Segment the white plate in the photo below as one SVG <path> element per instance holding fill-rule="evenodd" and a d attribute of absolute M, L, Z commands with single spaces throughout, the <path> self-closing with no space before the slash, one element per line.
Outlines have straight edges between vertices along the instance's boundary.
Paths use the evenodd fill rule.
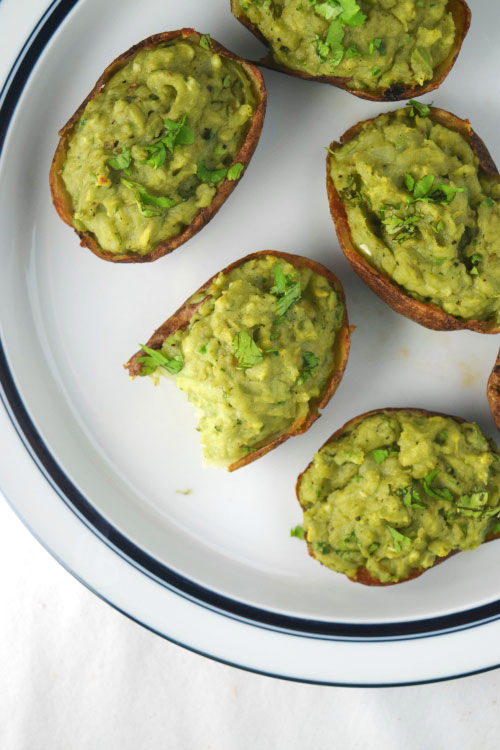
<path fill-rule="evenodd" d="M 266 72 L 269 105 L 261 141 L 244 179 L 213 221 L 186 245 L 154 263 L 139 266 L 107 264 L 79 246 L 76 235 L 59 220 L 51 204 L 47 177 L 59 130 L 111 60 L 134 43 L 156 32 L 193 25 L 240 54 L 256 58 L 263 47 L 229 14 L 229 0 L 170 2 L 119 0 L 56 1 L 21 55 L 4 91 L 3 125 L 8 126 L 0 167 L 2 400 L 0 484 L 15 509 L 44 545 L 79 578 L 109 602 L 153 630 L 192 649 L 245 668 L 289 678 L 339 684 L 398 684 L 439 679 L 489 668 L 500 663 L 500 622 L 499 543 L 454 558 L 406 585 L 379 589 L 354 585 L 308 558 L 304 544 L 288 535 L 302 517 L 294 493 L 295 478 L 326 438 L 350 417 L 376 407 L 411 406 L 435 409 L 478 421 L 487 434 L 496 435 L 485 397 L 486 381 L 497 353 L 497 338 L 462 332 L 448 334 L 428 331 L 392 312 L 349 269 L 338 246 L 324 191 L 325 145 L 355 122 L 393 107 L 365 102 L 334 88 Z M 202 468 L 193 410 L 173 384 L 155 390 L 149 381 L 131 383 L 121 365 L 154 328 L 209 276 L 244 254 L 268 248 L 308 255 L 332 268 L 344 283 L 351 323 L 356 326 L 345 378 L 321 420 L 306 435 L 291 440 L 262 459 L 233 474 Z M 497 87 L 499 6 L 475 0 L 473 25 L 456 66 L 439 91 L 424 99 L 470 119 L 500 164 Z"/>

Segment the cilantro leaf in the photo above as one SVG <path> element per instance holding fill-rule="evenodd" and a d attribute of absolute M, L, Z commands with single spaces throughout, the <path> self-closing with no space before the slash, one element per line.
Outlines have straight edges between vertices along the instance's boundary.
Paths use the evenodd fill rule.
<path fill-rule="evenodd" d="M 394 547 L 397 552 L 400 552 L 402 548 L 402 544 L 410 543 L 411 545 L 412 539 L 404 535 L 392 527 L 388 525 L 386 527 L 389 532 L 393 538 Z"/>
<path fill-rule="evenodd" d="M 426 175 L 415 183 L 414 179 L 408 172 L 405 176 L 405 183 L 410 194 L 407 198 L 408 203 L 413 203 L 418 201 L 440 203 L 444 205 L 449 205 L 452 201 L 457 193 L 464 192 L 464 188 L 458 188 L 443 184 L 435 185 L 435 179 L 434 175 Z"/>
<path fill-rule="evenodd" d="M 409 113 L 411 117 L 414 117 L 416 112 L 417 113 L 424 118 L 430 114 L 430 106 L 416 100 L 412 99 L 405 105 L 409 107 Z"/>
<path fill-rule="evenodd" d="M 122 147 L 121 153 L 115 156 L 110 157 L 107 161 L 107 163 L 112 169 L 117 170 L 124 170 L 126 174 L 130 174 L 131 154 L 131 150 L 126 148 L 127 147 Z"/>
<path fill-rule="evenodd" d="M 184 361 L 181 353 L 176 358 L 168 358 L 159 350 L 152 349 L 144 345 L 140 344 L 141 349 L 145 352 L 147 356 L 138 358 L 138 362 L 142 363 L 140 374 L 140 376 L 151 375 L 159 366 L 165 369 L 172 374 L 176 374 L 184 367 Z"/>
<path fill-rule="evenodd" d="M 389 450 L 387 449 L 374 449 L 372 452 L 373 457 L 377 464 L 381 464 L 389 455 Z"/>
<path fill-rule="evenodd" d="M 167 132 L 166 134 L 161 140 L 169 151 L 173 153 L 175 147 L 183 145 L 190 145 L 194 143 L 194 136 L 191 129 L 185 122 L 187 118 L 187 114 L 184 114 L 182 118 L 178 121 L 174 121 L 169 119 L 164 119 L 164 125 Z"/>
<path fill-rule="evenodd" d="M 233 340 L 233 350 L 236 358 L 237 358 L 240 369 L 249 369 L 263 360 L 263 354 L 251 336 L 245 331 L 240 331 L 235 336 Z"/>
<path fill-rule="evenodd" d="M 203 34 L 200 38 L 199 45 L 204 49 L 209 51 L 213 49 L 213 44 L 211 38 L 209 34 Z"/>
<path fill-rule="evenodd" d="M 225 168 L 223 168 L 212 170 L 207 169 L 204 161 L 200 161 L 197 166 L 197 177 L 204 182 L 211 184 L 214 184 L 219 182 L 226 178 L 228 170 Z"/>
<path fill-rule="evenodd" d="M 448 488 L 441 488 L 431 487 L 431 484 L 440 472 L 440 469 L 436 469 L 427 474 L 423 481 L 425 491 L 429 496 L 437 499 L 441 499 L 447 501 L 453 501 L 453 496 Z"/>
<path fill-rule="evenodd" d="M 237 162 L 231 165 L 227 171 L 227 180 L 233 181 L 239 179 L 244 169 L 244 163 Z"/>
<path fill-rule="evenodd" d="M 482 256 L 476 253 L 471 255 L 468 262 L 469 268 L 469 275 L 479 275 L 478 267 L 482 260 Z"/>
<path fill-rule="evenodd" d="M 290 535 L 291 537 L 295 537 L 302 540 L 305 538 L 305 535 L 303 527 L 299 525 L 295 526 L 297 527 L 291 529 L 290 531 Z"/>
<path fill-rule="evenodd" d="M 164 209 L 174 207 L 175 201 L 165 196 L 155 196 L 147 192 L 143 186 L 136 182 L 122 178 L 120 182 L 132 191 L 141 215 L 148 217 L 158 216 L 162 214 Z"/>
<path fill-rule="evenodd" d="M 305 351 L 302 353 L 304 364 L 304 366 L 301 371 L 298 378 L 297 383 L 299 385 L 303 384 L 306 381 L 313 375 L 319 363 L 319 359 L 311 352 Z"/>

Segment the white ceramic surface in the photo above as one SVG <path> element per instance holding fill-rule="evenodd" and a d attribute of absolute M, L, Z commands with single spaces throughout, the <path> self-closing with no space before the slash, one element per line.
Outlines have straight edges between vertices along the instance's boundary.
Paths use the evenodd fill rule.
<path fill-rule="evenodd" d="M 323 640 L 309 623 L 377 626 L 455 615 L 500 600 L 496 566 L 500 560 L 500 545 L 492 544 L 459 556 L 403 586 L 374 589 L 353 584 L 319 566 L 288 530 L 302 519 L 294 493 L 295 478 L 326 438 L 350 417 L 370 409 L 387 406 L 414 406 L 442 411 L 478 421 L 487 434 L 497 436 L 485 397 L 486 382 L 498 349 L 498 337 L 428 331 L 395 314 L 362 284 L 344 261 L 329 214 L 324 184 L 325 146 L 355 122 L 396 106 L 369 103 L 327 86 L 265 72 L 269 102 L 261 141 L 243 180 L 212 222 L 190 242 L 155 263 L 140 266 L 107 264 L 79 246 L 76 235 L 58 219 L 49 199 L 48 173 L 59 130 L 112 58 L 151 33 L 188 26 L 209 33 L 235 52 L 256 58 L 263 47 L 230 15 L 228 0 L 185 0 L 181 3 L 80 0 L 65 18 L 38 59 L 10 121 L 0 165 L 0 307 L 1 337 L 9 368 L 24 405 L 50 455 L 81 494 L 112 527 L 157 562 L 215 595 L 210 603 L 196 604 L 127 562 L 70 510 L 13 430 L 5 412 L 0 417 L 0 436 L 6 459 L 0 469 L 0 485 L 25 521 L 62 562 L 106 599 L 151 628 L 194 649 L 251 669 L 297 678 L 349 684 L 411 682 L 482 669 L 500 662 L 496 642 L 500 625 L 495 622 L 447 635 L 399 641 L 394 625 L 388 642 Z M 120 365 L 191 292 L 216 271 L 244 254 L 268 248 L 304 254 L 329 266 L 344 283 L 350 320 L 356 328 L 344 381 L 322 417 L 305 436 L 292 439 L 257 462 L 231 475 L 202 466 L 193 410 L 173 384 L 154 389 L 149 381 L 131 382 Z M 500 7 L 474 0 L 472 27 L 456 66 L 440 90 L 424 100 L 469 118 L 500 164 L 496 65 Z M 268 612 L 267 624 L 222 613 L 218 595 Z M 305 633 L 288 635 L 277 628 L 276 614 L 305 620 Z M 386 661 L 404 656 L 405 669 L 389 667 Z"/>

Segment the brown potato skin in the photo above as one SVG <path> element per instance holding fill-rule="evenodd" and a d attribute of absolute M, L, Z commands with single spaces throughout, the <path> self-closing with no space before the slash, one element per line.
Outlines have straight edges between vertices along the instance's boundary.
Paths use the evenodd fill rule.
<path fill-rule="evenodd" d="M 466 329 L 480 333 L 494 334 L 500 332 L 500 325 L 487 320 L 462 320 L 446 313 L 436 305 L 415 300 L 387 276 L 375 268 L 355 247 L 352 241 L 347 212 L 330 176 L 328 153 L 326 163 L 326 184 L 331 215 L 335 225 L 340 246 L 346 258 L 354 270 L 376 294 L 397 312 L 429 329 L 446 331 Z M 444 110 L 431 107 L 429 116 L 433 121 L 459 133 L 465 138 L 478 158 L 481 168 L 484 172 L 500 181 L 500 175 L 485 144 L 473 130 L 469 120 L 463 120 Z M 354 138 L 360 133 L 366 123 L 372 122 L 377 118 L 370 118 L 355 125 L 345 132 L 338 142 L 331 142 L 329 149 L 334 151 Z"/>
<path fill-rule="evenodd" d="M 50 184 L 53 203 L 61 219 L 75 230 L 79 237 L 81 246 L 85 246 L 102 259 L 113 262 L 126 263 L 136 263 L 153 261 L 169 253 L 188 240 L 203 228 L 212 218 L 236 186 L 240 180 L 225 180 L 220 184 L 212 201 L 206 208 L 201 209 L 193 221 L 180 234 L 161 243 L 144 256 L 137 253 L 116 254 L 101 249 L 92 233 L 78 231 L 72 224 L 73 208 L 71 198 L 67 191 L 61 175 L 68 147 L 75 125 L 89 101 L 97 96 L 105 84 L 139 51 L 153 48 L 177 38 L 189 38 L 200 39 L 202 35 L 190 27 L 156 34 L 138 43 L 116 58 L 105 70 L 90 93 L 59 132 L 60 140 L 52 161 L 50 173 Z M 262 130 L 267 100 L 267 95 L 263 78 L 258 68 L 227 49 L 212 38 L 213 50 L 223 56 L 240 63 L 252 82 L 259 101 L 246 137 L 233 162 L 240 162 L 247 166 L 255 150 Z"/>
<path fill-rule="evenodd" d="M 231 472 L 252 462 L 264 455 L 291 437 L 306 432 L 313 423 L 321 416 L 319 410 L 325 407 L 335 392 L 342 378 L 347 362 L 350 346 L 350 332 L 343 288 L 337 277 L 329 270 L 317 262 L 305 257 L 277 251 L 269 250 L 250 254 L 236 261 L 223 269 L 222 273 L 227 274 L 235 268 L 251 259 L 270 255 L 288 262 L 297 268 L 308 268 L 327 279 L 333 286 L 344 306 L 344 314 L 342 324 L 335 338 L 334 349 L 334 368 L 322 394 L 310 402 L 308 418 L 297 421 L 288 432 L 277 437 L 267 444 L 253 451 L 230 465 L 227 470 Z M 153 349 L 160 349 L 164 341 L 175 332 L 186 328 L 197 309 L 210 296 L 208 295 L 198 303 L 190 305 L 186 302 L 156 330 L 147 342 L 147 346 Z M 139 374 L 142 366 L 138 359 L 144 352 L 139 349 L 124 366 L 132 377 Z M 204 283 L 195 294 L 202 292 L 207 289 L 219 274 L 217 273 Z"/>
<path fill-rule="evenodd" d="M 433 78 L 424 85 L 407 87 L 402 84 L 396 84 L 376 92 L 370 92 L 358 89 L 348 88 L 349 79 L 333 76 L 315 76 L 283 66 L 275 62 L 271 49 L 265 57 L 258 61 L 258 64 L 266 68 L 304 79 L 329 84 L 342 89 L 361 98 L 373 101 L 395 101 L 412 98 L 423 95 L 439 87 L 452 68 L 460 51 L 463 42 L 470 26 L 471 18 L 471 12 L 465 0 L 449 0 L 447 10 L 452 13 L 456 28 L 455 42 L 447 58 L 435 69 Z M 246 16 L 237 14 L 234 0 L 230 0 L 231 10 L 234 16 L 261 41 L 268 47 L 268 42 L 255 25 L 250 22 Z"/>
<path fill-rule="evenodd" d="M 496 361 L 487 383 L 487 397 L 492 415 L 498 430 L 500 430 L 500 350 L 499 352 Z"/>
<path fill-rule="evenodd" d="M 405 411 L 428 417 L 435 416 L 439 416 L 453 419 L 458 423 L 463 423 L 465 420 L 463 418 L 438 412 L 430 411 L 418 408 L 404 407 L 387 407 L 370 411 L 353 418 L 347 422 L 330 436 L 321 447 L 320 450 L 331 442 L 338 438 L 340 435 L 360 421 L 367 417 L 383 412 L 388 413 L 401 411 Z M 382 582 L 372 576 L 370 572 L 365 568 L 358 568 L 355 577 L 347 577 L 353 582 L 371 586 L 391 586 L 406 582 L 418 577 L 427 571 L 461 551 L 459 550 L 453 550 L 447 556 L 438 558 L 431 567 L 423 569 L 416 569 L 407 577 L 398 581 L 386 582 Z M 311 461 L 306 468 L 298 477 L 296 484 L 296 495 L 303 512 L 305 509 L 300 500 L 300 486 L 304 475 L 312 465 L 314 461 Z M 313 558 L 317 559 L 311 546 L 307 540 L 307 535 L 305 535 L 309 553 Z M 500 533 L 488 537 L 483 541 L 488 542 L 500 538 Z"/>

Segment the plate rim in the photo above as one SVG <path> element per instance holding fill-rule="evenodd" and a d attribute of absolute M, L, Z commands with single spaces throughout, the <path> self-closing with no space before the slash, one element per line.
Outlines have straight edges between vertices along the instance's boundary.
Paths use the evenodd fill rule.
<path fill-rule="evenodd" d="M 80 520 L 109 550 L 177 596 L 187 597 L 198 606 L 207 607 L 213 612 L 276 633 L 317 640 L 349 642 L 400 642 L 463 632 L 500 619 L 500 599 L 485 605 L 437 617 L 386 623 L 361 623 L 335 622 L 287 615 L 252 606 L 210 590 L 177 573 L 138 547 L 120 532 L 96 510 L 90 501 L 77 490 L 50 452 L 35 427 L 18 391 L 0 339 L 0 401 L 19 439 L 18 448 L 26 453 L 38 468 L 50 488 Z M 33 70 L 55 32 L 75 7 L 82 4 L 82 0 L 53 0 L 20 50 L 0 92 L 0 160 L 11 122 Z M 38 540 L 70 573 L 107 603 L 154 632 L 193 651 L 230 665 L 284 679 L 321 684 L 351 686 L 382 686 L 411 685 L 451 679 L 497 668 L 497 664 L 453 675 L 423 680 L 387 683 L 343 683 L 299 678 L 278 674 L 228 661 L 176 640 L 124 610 L 85 580 L 74 570 L 37 534 L 17 507 L 14 499 L 7 496 L 8 503 Z"/>

